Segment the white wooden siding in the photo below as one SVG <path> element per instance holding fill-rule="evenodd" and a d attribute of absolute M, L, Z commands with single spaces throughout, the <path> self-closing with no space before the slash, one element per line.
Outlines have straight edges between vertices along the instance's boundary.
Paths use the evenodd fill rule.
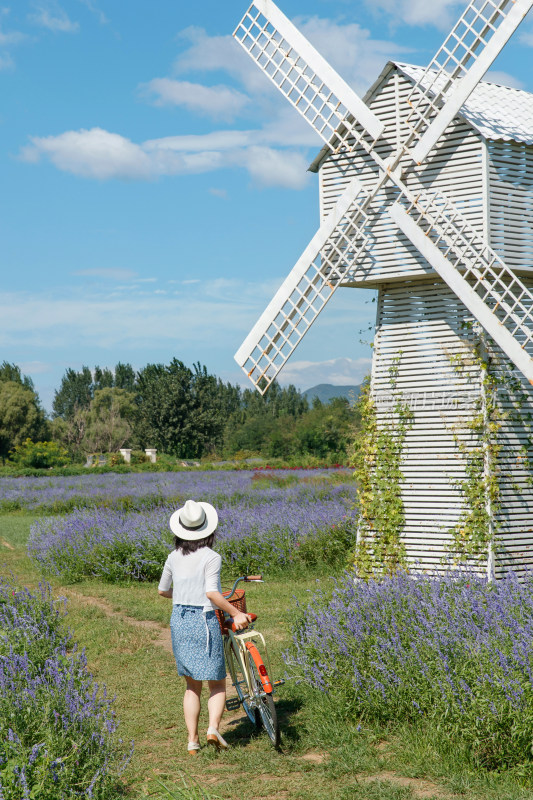
<path fill-rule="evenodd" d="M 468 426 L 473 414 L 472 405 L 480 391 L 480 369 L 470 358 L 469 335 L 462 325 L 469 315 L 460 301 L 440 279 L 417 281 L 383 284 L 379 290 L 372 387 L 378 414 L 378 423 L 384 424 L 390 417 L 390 370 L 399 356 L 395 388 L 409 404 L 414 415 L 413 425 L 406 435 L 402 467 L 404 479 L 402 487 L 405 515 L 405 524 L 402 537 L 410 564 L 414 570 L 443 570 L 442 559 L 450 552 L 446 549 L 451 540 L 450 530 L 459 522 L 462 506 L 462 496 L 456 482 L 466 478 L 464 456 L 459 451 L 454 437 L 459 436 L 462 441 L 473 442 Z M 459 359 L 464 365 L 459 371 L 453 363 Z"/>
<path fill-rule="evenodd" d="M 464 322 L 472 321 L 465 307 L 446 285 L 437 279 L 384 283 L 379 291 L 372 377 L 372 388 L 381 425 L 390 419 L 390 370 L 399 356 L 396 389 L 409 404 L 414 414 L 413 425 L 405 440 L 402 469 L 404 477 L 402 492 L 405 510 L 405 525 L 402 535 L 411 567 L 416 570 L 442 570 L 451 540 L 450 530 L 460 521 L 464 500 L 457 484 L 466 478 L 464 454 L 458 448 L 455 436 L 472 447 L 480 445 L 468 426 L 477 411 L 475 404 L 480 394 L 481 376 L 479 367 L 471 356 L 473 333 L 465 328 Z M 496 396 L 501 418 L 497 441 L 499 447 L 496 469 L 500 492 L 500 504 L 495 514 L 496 534 L 495 576 L 500 577 L 510 568 L 520 575 L 533 566 L 533 476 L 523 450 L 529 448 L 529 457 L 533 455 L 531 440 L 533 432 L 533 397 L 531 388 L 517 370 L 512 368 L 499 348 L 491 344 L 491 372 L 501 381 L 503 373 L 515 379 L 517 388 L 510 390 L 508 377 Z M 518 417 L 510 415 L 513 403 L 516 407 L 522 394 L 522 403 Z M 482 559 L 475 567 L 485 574 L 488 562 Z"/>
<path fill-rule="evenodd" d="M 483 233 L 483 144 L 480 137 L 465 122 L 455 121 L 444 140 L 437 145 L 433 155 L 425 165 L 419 168 L 406 158 L 404 165 L 409 170 L 404 176 L 410 189 L 425 188 L 443 192 L 455 202 L 462 212 L 479 231 Z M 353 285 L 376 285 L 380 282 L 433 275 L 434 271 L 388 217 L 387 211 L 396 196 L 397 189 L 390 185 L 376 197 L 371 215 L 370 238 L 367 257 L 362 258 L 345 283 Z M 326 158 L 320 169 L 320 207 L 322 219 L 328 214 L 350 179 L 356 174 L 364 185 L 373 185 L 378 173 L 375 163 L 366 153 L 358 151 L 348 157 L 343 154 Z M 396 147 L 401 131 L 397 120 L 404 121 L 409 111 L 405 101 L 412 84 L 401 74 L 393 70 L 376 90 L 370 104 L 371 108 L 385 124 L 383 137 L 377 149 L 381 157 L 387 158 Z"/>
<path fill-rule="evenodd" d="M 512 269 L 524 274 L 533 272 L 533 147 L 514 142 L 487 141 L 490 195 L 489 206 L 489 220 L 491 243 L 494 249 Z"/>

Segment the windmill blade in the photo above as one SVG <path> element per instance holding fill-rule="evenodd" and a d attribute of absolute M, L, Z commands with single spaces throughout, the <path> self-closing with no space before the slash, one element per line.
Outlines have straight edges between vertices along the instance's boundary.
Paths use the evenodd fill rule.
<path fill-rule="evenodd" d="M 371 198 L 356 177 L 348 185 L 336 205 L 323 223 L 234 357 L 258 390 L 264 393 L 340 284 L 343 277 L 354 265 L 368 241 L 364 231 L 369 220 L 365 210 Z"/>
<path fill-rule="evenodd" d="M 411 132 L 406 146 L 414 140 L 419 140 L 409 152 L 415 162 L 420 165 L 476 86 L 533 5 L 533 0 L 471 0 L 467 8 L 411 92 L 407 101 L 412 108 L 407 124 Z"/>
<path fill-rule="evenodd" d="M 385 126 L 379 119 L 315 49 L 271 0 L 254 0 L 233 34 L 240 44 L 283 94 L 331 148 L 335 149 L 352 137 L 358 141 L 366 131 L 375 141 L 381 134 Z"/>
<path fill-rule="evenodd" d="M 392 218 L 423 256 L 434 268 L 528 380 L 533 385 L 533 360 L 525 348 L 533 342 L 533 295 L 451 204 L 439 195 L 419 195 L 414 201 L 403 193 L 389 211 Z"/>

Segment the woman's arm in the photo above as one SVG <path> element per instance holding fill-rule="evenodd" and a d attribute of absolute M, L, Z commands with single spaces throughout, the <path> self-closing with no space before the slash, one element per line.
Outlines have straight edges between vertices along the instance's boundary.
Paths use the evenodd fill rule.
<path fill-rule="evenodd" d="M 230 603 L 226 599 L 219 591 L 208 591 L 206 594 L 207 598 L 219 608 L 229 614 L 232 618 L 237 630 L 241 630 L 247 627 L 250 621 L 248 615 L 239 611 Z"/>
<path fill-rule="evenodd" d="M 173 594 L 172 589 L 172 571 L 169 564 L 170 555 L 166 561 L 164 566 L 158 588 L 158 594 L 163 597 L 172 598 Z"/>

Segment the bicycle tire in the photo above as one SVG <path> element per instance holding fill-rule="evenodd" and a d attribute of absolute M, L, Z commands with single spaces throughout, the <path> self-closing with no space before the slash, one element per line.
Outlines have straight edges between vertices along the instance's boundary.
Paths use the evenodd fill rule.
<path fill-rule="evenodd" d="M 242 670 L 239 659 L 234 650 L 233 642 L 230 642 L 227 648 L 226 657 L 229 672 L 233 684 L 242 706 L 249 720 L 258 727 L 261 723 L 258 711 L 249 706 L 248 701 L 247 685 Z"/>
<path fill-rule="evenodd" d="M 254 693 L 254 698 L 257 703 L 257 710 L 263 726 L 273 745 L 278 749 L 280 742 L 280 733 L 275 705 L 272 695 L 264 691 L 257 665 L 250 653 L 249 661 L 252 686 Z"/>

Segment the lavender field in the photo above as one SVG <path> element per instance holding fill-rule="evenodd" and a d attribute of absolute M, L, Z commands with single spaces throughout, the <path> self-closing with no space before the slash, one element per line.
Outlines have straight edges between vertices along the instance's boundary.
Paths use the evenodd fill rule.
<path fill-rule="evenodd" d="M 62 606 L 53 601 L 49 586 L 42 586 L 36 594 L 20 588 L 0 577 L 0 797 L 51 800 L 58 798 L 107 798 L 116 796 L 116 775 L 127 763 L 129 756 L 120 754 L 121 743 L 116 737 L 117 722 L 113 709 L 113 703 L 97 685 L 88 671 L 84 653 L 79 651 L 62 623 Z"/>
<path fill-rule="evenodd" d="M 444 746 L 452 740 L 464 742 L 478 764 L 493 769 L 531 761 L 533 732 L 533 576 L 522 582 L 511 575 L 495 584 L 468 572 L 451 572 L 443 576 L 412 577 L 402 572 L 383 580 L 355 583 L 349 574 L 338 582 L 333 594 L 317 592 L 303 611 L 293 637 L 293 649 L 286 657 L 292 673 L 331 698 L 350 715 L 383 723 L 404 720 L 416 726 L 431 725 Z"/>
<path fill-rule="evenodd" d="M 200 497 L 215 504 L 245 495 L 251 496 L 255 491 L 275 485 L 342 482 L 348 487 L 352 484 L 350 471 L 341 469 L 304 469 L 267 472 L 248 470 L 151 473 L 118 473 L 90 474 L 79 476 L 67 476 L 0 478 L 0 511 L 25 510 L 35 512 L 62 513 L 73 508 L 100 506 L 114 507 L 121 506 L 127 509 L 138 509 L 172 502 L 178 504 L 190 497 Z"/>
<path fill-rule="evenodd" d="M 188 497 L 207 500 L 217 507 L 220 519 L 216 547 L 222 556 L 225 568 L 234 574 L 263 570 L 270 574 L 301 569 L 320 571 L 344 567 L 355 538 L 355 484 L 349 472 L 302 470 L 295 473 L 287 470 L 268 475 L 246 472 L 205 473 L 125 476 L 137 479 L 126 485 L 122 482 L 89 484 L 90 497 L 104 497 L 91 492 L 106 489 L 108 506 L 79 507 L 62 516 L 44 517 L 32 525 L 28 550 L 31 557 L 44 573 L 74 580 L 87 576 L 99 576 L 107 580 L 155 580 L 159 578 L 162 564 L 172 546 L 172 537 L 167 521 L 176 507 Z M 121 503 L 114 503 L 113 487 L 122 501 L 125 489 L 136 490 L 138 501 L 150 496 L 141 494 L 141 487 L 153 489 L 156 485 L 159 491 L 158 502 L 137 510 L 124 510 Z M 81 485 L 78 478 L 72 491 L 80 491 Z M 172 504 L 165 497 L 165 492 L 175 500 Z M 149 478 L 148 484 L 139 480 Z"/>

